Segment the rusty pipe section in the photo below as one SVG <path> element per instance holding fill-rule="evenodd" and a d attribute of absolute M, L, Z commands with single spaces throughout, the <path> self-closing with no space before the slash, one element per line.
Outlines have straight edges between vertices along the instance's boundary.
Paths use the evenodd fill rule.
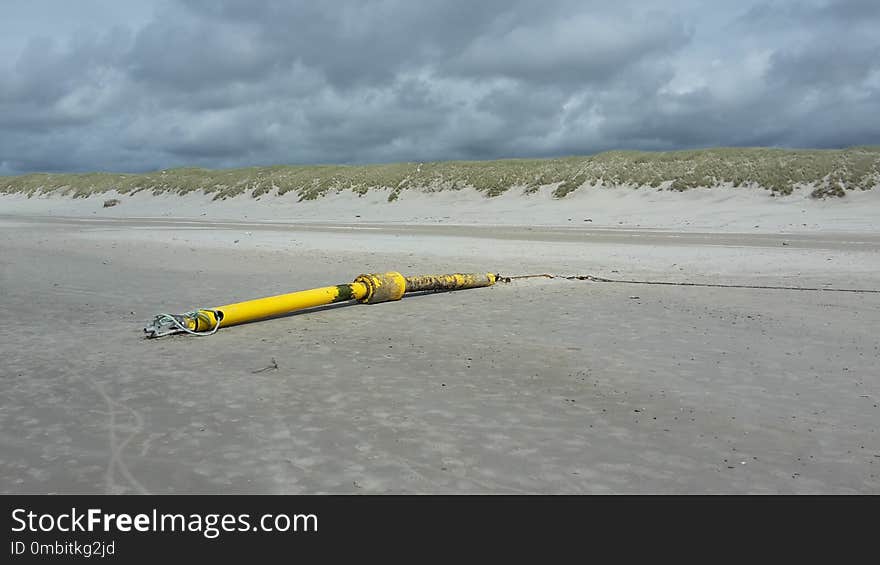
<path fill-rule="evenodd" d="M 406 288 L 406 292 L 410 292 L 433 291 L 438 292 L 460 290 L 491 286 L 497 281 L 497 275 L 489 273 L 456 273 L 455 274 L 429 275 L 405 277 Z"/>
<path fill-rule="evenodd" d="M 366 288 L 366 294 L 357 300 L 368 304 L 399 300 L 407 293 L 418 292 L 442 292 L 468 289 L 491 286 L 497 281 L 497 275 L 489 273 L 462 273 L 416 276 L 405 277 L 397 272 L 388 272 L 379 274 L 363 274 L 354 279 L 354 284 L 363 284 Z"/>

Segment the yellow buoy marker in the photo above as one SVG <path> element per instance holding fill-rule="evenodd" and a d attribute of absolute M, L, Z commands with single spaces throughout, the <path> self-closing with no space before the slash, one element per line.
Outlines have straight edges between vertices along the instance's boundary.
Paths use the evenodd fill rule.
<path fill-rule="evenodd" d="M 301 291 L 210 308 L 199 309 L 183 314 L 159 314 L 144 329 L 147 338 L 151 338 L 180 333 L 203 336 L 213 334 L 220 328 L 264 319 L 314 307 L 353 300 L 369 304 L 399 300 L 407 293 L 418 292 L 440 292 L 492 286 L 499 277 L 492 273 L 433 275 L 405 277 L 396 271 L 378 274 L 362 274 L 351 283 Z"/>

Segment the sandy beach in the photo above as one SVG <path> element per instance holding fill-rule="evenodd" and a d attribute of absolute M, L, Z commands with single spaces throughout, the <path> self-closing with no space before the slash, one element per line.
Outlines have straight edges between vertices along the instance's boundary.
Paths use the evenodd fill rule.
<path fill-rule="evenodd" d="M 855 193 L 840 201 L 814 201 L 796 194 L 782 199 L 733 191 L 667 193 L 581 191 L 565 202 L 506 194 L 493 200 L 456 193 L 402 195 L 398 203 L 383 202 L 383 195 L 332 195 L 318 202 L 242 197 L 214 203 L 206 195 L 121 197 L 120 206 L 102 208 L 108 194 L 81 199 L 0 196 L 0 493 L 880 493 L 880 379 L 880 294 L 633 285 L 533 278 L 462 292 L 416 296 L 381 305 L 343 305 L 222 330 L 212 337 L 143 340 L 142 327 L 152 316 L 348 281 L 363 272 L 397 270 L 405 274 L 457 272 L 592 274 L 610 278 L 880 290 L 880 191 Z"/>

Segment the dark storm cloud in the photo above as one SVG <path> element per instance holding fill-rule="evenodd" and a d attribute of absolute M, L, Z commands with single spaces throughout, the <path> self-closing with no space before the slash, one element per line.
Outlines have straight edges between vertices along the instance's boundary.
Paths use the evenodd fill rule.
<path fill-rule="evenodd" d="M 880 68 L 880 35 L 877 31 L 880 24 L 880 3 L 873 0 L 838 0 L 809 9 L 796 6 L 781 6 L 774 4 L 763 4 L 752 9 L 741 20 L 742 28 L 756 40 L 773 31 L 789 40 L 779 44 L 774 50 L 768 75 L 771 81 L 792 86 L 821 86 L 827 88 L 857 86 Z"/>
<path fill-rule="evenodd" d="M 573 83 L 601 83 L 623 70 L 647 58 L 659 60 L 685 45 L 690 39 L 681 22 L 662 16 L 632 15 L 622 11 L 617 13 L 585 13 L 527 26 L 523 25 L 478 37 L 454 58 L 451 68 L 472 77 L 503 76 L 520 79 L 529 82 L 548 82 L 566 85 Z"/>
<path fill-rule="evenodd" d="M 90 110 L 99 99 L 113 95 L 111 82 L 122 60 L 120 45 L 125 46 L 126 34 L 122 29 L 114 29 L 100 37 L 91 35 L 72 38 L 67 46 L 59 46 L 57 41 L 50 38 L 35 37 L 29 40 L 12 66 L 2 76 L 0 83 L 0 126 L 26 128 L 89 122 L 95 117 Z"/>
<path fill-rule="evenodd" d="M 750 2 L 725 5 L 688 0 L 660 3 L 631 0 L 614 2 L 448 1 L 416 2 L 400 0 L 317 2 L 222 0 L 175 0 L 157 4 L 151 16 L 139 3 L 138 18 L 107 14 L 105 0 L 82 0 L 78 21 L 87 21 L 90 8 L 102 23 L 64 32 L 59 26 L 32 30 L 21 43 L 1 42 L 0 78 L 0 174 L 45 170 L 141 170 L 188 165 L 219 167 L 257 164 L 462 159 L 580 154 L 614 148 L 666 149 L 718 145 L 836 146 L 880 143 L 880 3 L 873 0 Z"/>

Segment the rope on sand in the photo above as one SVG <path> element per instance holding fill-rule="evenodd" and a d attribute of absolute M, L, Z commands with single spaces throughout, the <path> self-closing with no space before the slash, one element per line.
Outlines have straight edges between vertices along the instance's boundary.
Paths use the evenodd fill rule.
<path fill-rule="evenodd" d="M 878 289 L 856 289 L 821 287 L 781 286 L 765 285 L 723 284 L 682 282 L 618 279 L 607 278 L 589 274 L 585 275 L 573 275 L 569 276 L 543 273 L 545 274 L 538 274 L 511 276 L 498 275 L 498 280 L 502 282 L 509 282 L 520 279 L 541 278 L 576 280 L 582 280 L 594 282 L 632 284 L 678 286 L 751 289 L 780 290 L 809 291 L 846 292 L 853 293 L 880 293 Z"/>

